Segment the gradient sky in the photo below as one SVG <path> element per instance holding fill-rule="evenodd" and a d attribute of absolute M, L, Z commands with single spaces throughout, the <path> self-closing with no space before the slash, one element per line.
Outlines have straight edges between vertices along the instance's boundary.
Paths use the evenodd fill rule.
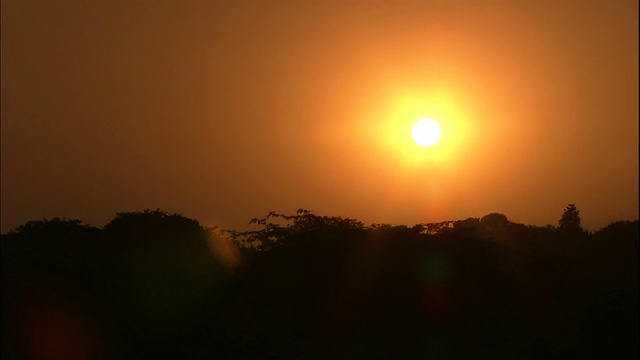
<path fill-rule="evenodd" d="M 159 208 L 198 219 L 204 225 L 244 229 L 249 219 L 273 211 L 291 213 L 301 207 L 319 214 L 350 217 L 369 223 L 414 224 L 503 213 L 512 221 L 536 225 L 555 224 L 567 203 L 576 203 L 586 229 L 596 230 L 615 220 L 638 219 L 638 2 L 622 0 L 580 1 L 342 1 L 2 0 L 1 215 L 3 233 L 27 221 L 55 217 L 78 218 L 100 227 L 119 212 Z M 431 148 L 420 148 L 411 139 L 411 124 L 423 117 L 435 118 L 442 125 L 442 140 Z"/>

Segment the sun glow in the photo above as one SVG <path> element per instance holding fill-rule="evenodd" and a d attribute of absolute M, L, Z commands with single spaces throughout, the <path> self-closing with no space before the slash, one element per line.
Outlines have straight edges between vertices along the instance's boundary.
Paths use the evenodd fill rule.
<path fill-rule="evenodd" d="M 463 169 L 470 156 L 478 152 L 472 150 L 474 129 L 472 120 L 468 112 L 469 104 L 459 101 L 463 99 L 449 89 L 417 88 L 409 88 L 405 91 L 391 91 L 381 93 L 376 105 L 367 104 L 353 114 L 353 121 L 337 122 L 330 127 L 319 128 L 318 134 L 322 135 L 323 141 L 331 141 L 336 152 L 340 156 L 345 157 L 345 144 L 350 144 L 349 158 L 352 164 L 357 164 L 361 172 L 372 171 L 387 171 L 395 181 L 406 186 L 406 180 L 425 170 L 433 170 L 438 177 L 431 176 L 429 182 L 433 187 L 439 181 Z M 438 123 L 434 126 L 429 124 L 428 119 Z M 428 131 L 422 132 L 423 127 Z"/>
<path fill-rule="evenodd" d="M 431 119 L 422 119 L 415 123 L 412 129 L 412 136 L 415 142 L 419 145 L 424 147 L 428 147 L 436 144 L 439 140 L 441 135 L 441 131 L 440 127 L 437 122 Z"/>
<path fill-rule="evenodd" d="M 460 159 L 460 151 L 464 148 L 463 144 L 469 140 L 468 136 L 470 132 L 468 117 L 462 110 L 462 106 L 448 93 L 438 93 L 431 91 L 424 94 L 417 92 L 399 94 L 386 110 L 381 120 L 379 129 L 381 150 L 387 152 L 389 156 L 411 167 L 422 167 L 431 164 L 437 164 L 441 167 L 447 164 L 453 166 L 460 165 L 455 163 Z"/>

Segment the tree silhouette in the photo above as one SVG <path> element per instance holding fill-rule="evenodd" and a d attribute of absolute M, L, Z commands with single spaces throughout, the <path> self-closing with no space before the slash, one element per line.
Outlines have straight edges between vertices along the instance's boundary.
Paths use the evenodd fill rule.
<path fill-rule="evenodd" d="M 559 228 L 563 230 L 567 230 L 582 231 L 581 221 L 579 212 L 574 204 L 569 204 L 565 209 L 561 218 L 559 221 Z"/>
<path fill-rule="evenodd" d="M 492 232 L 497 232 L 505 229 L 510 223 L 508 219 L 505 215 L 498 213 L 492 213 L 482 217 L 480 221 L 483 226 L 488 230 Z"/>
<path fill-rule="evenodd" d="M 638 358 L 638 221 L 617 221 L 592 234 L 582 230 L 579 211 L 570 203 L 562 215 L 559 228 L 532 226 L 510 222 L 504 214 L 494 213 L 479 218 L 414 225 L 364 224 L 354 219 L 317 215 L 303 208 L 290 215 L 273 212 L 251 221 L 256 230 L 216 233 L 236 251 L 239 260 L 230 266 L 221 263 L 219 249 L 211 246 L 213 229 L 205 229 L 197 220 L 159 210 L 119 213 L 101 229 L 84 225 L 78 220 L 58 219 L 30 222 L 2 236 L 2 268 L 0 286 L 2 293 L 2 358 L 31 358 L 24 352 L 45 347 L 29 334 L 43 325 L 47 314 L 61 314 L 81 325 L 96 326 L 99 332 L 80 326 L 77 337 L 90 342 L 67 341 L 63 336 L 67 328 L 48 320 L 49 336 L 72 350 L 96 340 L 91 348 L 106 358 L 279 359 L 377 358 L 482 358 L 500 359 L 579 358 Z"/>

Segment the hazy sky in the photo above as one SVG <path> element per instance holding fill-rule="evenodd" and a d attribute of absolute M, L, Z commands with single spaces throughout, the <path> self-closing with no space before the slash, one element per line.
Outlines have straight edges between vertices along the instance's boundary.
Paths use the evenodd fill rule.
<path fill-rule="evenodd" d="M 568 202 L 578 205 L 586 229 L 599 229 L 612 221 L 638 218 L 638 2 L 625 0 L 577 1 L 340 1 L 2 0 L 1 195 L 2 233 L 27 221 L 56 216 L 79 219 L 101 227 L 118 212 L 160 208 L 198 219 L 204 225 L 243 229 L 250 218 L 265 215 L 269 210 L 290 213 L 301 207 L 319 214 L 351 217 L 369 223 L 413 224 L 503 213 L 512 221 L 539 225 L 556 224 Z M 411 140 L 411 124 L 425 116 L 439 121 L 443 136 L 437 145 L 423 149 Z"/>

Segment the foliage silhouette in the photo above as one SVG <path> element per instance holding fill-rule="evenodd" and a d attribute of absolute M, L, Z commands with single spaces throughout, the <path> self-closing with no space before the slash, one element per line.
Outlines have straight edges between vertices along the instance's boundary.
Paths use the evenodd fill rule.
<path fill-rule="evenodd" d="M 583 230 L 581 223 L 580 214 L 575 205 L 570 203 L 565 209 L 559 222 L 559 229 L 569 231 L 578 232 L 582 232 Z"/>
<path fill-rule="evenodd" d="M 119 213 L 102 228 L 89 227 L 76 220 L 58 219 L 29 222 L 2 237 L 2 358 L 17 359 L 42 354 L 33 349 L 48 349 L 50 357 L 205 359 L 450 358 L 534 359 L 543 358 L 637 358 L 638 348 L 638 221 L 615 222 L 591 235 L 581 229 L 578 210 L 570 204 L 564 212 L 559 228 L 529 226 L 512 222 L 503 214 L 493 213 L 480 218 L 414 225 L 364 224 L 354 219 L 318 215 L 300 208 L 293 216 L 274 212 L 250 221 L 255 230 L 245 231 L 206 229 L 193 219 L 159 210 Z M 47 328 L 38 319 L 65 318 L 65 322 L 50 321 Z M 75 341 L 65 341 L 61 334 L 75 334 Z M 48 338 L 69 346 L 52 347 Z M 227 261 L 231 253 L 240 260 Z"/>

